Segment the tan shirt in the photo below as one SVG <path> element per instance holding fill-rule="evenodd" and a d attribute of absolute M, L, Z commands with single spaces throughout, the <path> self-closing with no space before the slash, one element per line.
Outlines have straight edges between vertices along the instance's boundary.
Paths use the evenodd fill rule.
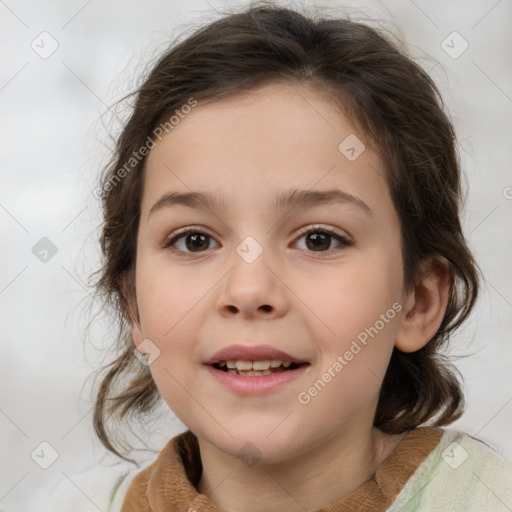
<path fill-rule="evenodd" d="M 188 430 L 172 438 L 160 453 L 156 461 L 136 475 L 129 486 L 120 512 L 224 512 L 216 505 L 205 495 L 198 492 L 196 488 L 201 477 L 201 463 L 197 438 Z M 381 464 L 371 479 L 366 482 L 348 496 L 339 501 L 318 510 L 318 512 L 352 512 L 356 510 L 363 510 L 376 512 L 388 510 L 406 483 L 428 455 L 438 445 L 443 433 L 442 429 L 434 427 L 424 426 L 409 431 L 393 451 Z"/>

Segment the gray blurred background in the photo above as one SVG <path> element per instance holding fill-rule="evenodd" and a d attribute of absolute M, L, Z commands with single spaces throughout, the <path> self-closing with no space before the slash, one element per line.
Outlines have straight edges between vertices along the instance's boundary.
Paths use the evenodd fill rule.
<path fill-rule="evenodd" d="M 207 0 L 101 2 L 97 0 L 47 1 L 0 0 L 0 49 L 1 166 L 0 213 L 2 244 L 0 274 L 1 348 L 0 395 L 0 510 L 12 512 L 27 510 L 106 510 L 105 503 L 121 474 L 132 467 L 109 456 L 97 440 L 92 427 L 91 374 L 103 360 L 100 349 L 112 341 L 115 332 L 108 318 L 97 316 L 91 332 L 92 342 L 84 343 L 84 330 L 92 316 L 85 314 L 90 303 L 94 314 L 101 309 L 92 299 L 85 280 L 99 263 L 98 227 L 100 220 L 99 202 L 93 194 L 97 174 L 109 157 L 110 133 L 120 126 L 108 108 L 135 87 L 144 67 L 178 35 L 219 17 L 217 11 L 250 3 Z M 464 378 L 468 411 L 448 428 L 460 429 L 485 441 L 506 458 L 512 461 L 512 274 L 511 255 L 512 173 L 512 0 L 430 1 L 423 0 L 367 1 L 274 2 L 291 6 L 309 5 L 324 6 L 328 12 L 351 13 L 354 18 L 377 19 L 405 40 L 411 55 L 430 73 L 441 90 L 458 133 L 461 157 L 468 189 L 464 220 L 465 233 L 486 278 L 479 303 L 469 322 L 458 333 L 447 353 L 471 356 L 455 361 Z M 164 407 L 161 420 L 150 424 L 149 446 L 157 453 L 172 436 L 186 428 Z M 47 505 L 58 485 L 61 507 Z M 141 464 L 154 460 L 152 452 L 139 452 Z"/>

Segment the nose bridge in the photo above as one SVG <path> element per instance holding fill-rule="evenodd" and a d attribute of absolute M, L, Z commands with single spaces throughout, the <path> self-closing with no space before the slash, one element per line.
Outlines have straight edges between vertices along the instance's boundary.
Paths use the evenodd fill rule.
<path fill-rule="evenodd" d="M 257 235 L 262 243 L 260 243 L 254 236 L 250 235 L 244 238 L 238 245 L 235 250 L 237 254 L 246 264 L 250 265 L 260 258 L 264 251 L 263 244 L 267 245 L 267 253 L 268 251 L 268 241 L 262 241 L 262 235 Z M 267 260 L 267 257 L 263 258 Z"/>
<path fill-rule="evenodd" d="M 272 255 L 272 250 L 268 247 L 269 237 L 263 232 L 256 235 L 248 235 L 234 248 L 234 252 L 229 259 L 230 272 L 226 275 L 225 285 L 217 300 L 217 308 L 223 312 L 234 311 L 251 316 L 260 312 L 283 314 L 285 307 L 285 297 L 282 284 L 271 269 L 276 263 Z"/>
<path fill-rule="evenodd" d="M 264 297 L 270 291 L 269 289 L 272 285 L 272 274 L 268 268 L 270 264 L 271 255 L 270 254 L 271 250 L 268 246 L 268 239 L 261 234 L 254 235 L 248 235 L 236 246 L 230 262 L 233 268 L 228 276 L 229 284 L 239 293 L 251 293 L 256 296 Z"/>

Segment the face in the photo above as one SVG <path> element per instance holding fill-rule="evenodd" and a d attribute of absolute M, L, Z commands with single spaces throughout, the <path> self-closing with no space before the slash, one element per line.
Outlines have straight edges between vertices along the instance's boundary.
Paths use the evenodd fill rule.
<path fill-rule="evenodd" d="M 131 325 L 136 346 L 148 338 L 153 351 L 150 369 L 161 395 L 180 420 L 203 441 L 233 455 L 249 442 L 257 448 L 259 457 L 272 462 L 299 456 L 322 442 L 372 424 L 378 396 L 397 333 L 403 321 L 403 279 L 399 221 L 384 176 L 384 166 L 365 139 L 331 103 L 308 88 L 274 85 L 260 88 L 242 96 L 195 107 L 150 152 L 146 160 L 145 181 L 137 243 L 136 292 L 140 322 Z M 206 365 L 218 351 L 234 345 L 249 349 L 265 346 L 285 352 L 292 361 L 304 363 L 279 368 L 279 375 L 238 376 Z M 193 192 L 210 194 L 218 202 L 168 200 L 153 208 L 165 194 Z M 251 358 L 250 352 L 235 359 L 266 359 L 268 354 Z M 307 198 L 299 204 L 283 200 L 290 199 Z M 318 194 L 334 190 L 330 196 Z"/>

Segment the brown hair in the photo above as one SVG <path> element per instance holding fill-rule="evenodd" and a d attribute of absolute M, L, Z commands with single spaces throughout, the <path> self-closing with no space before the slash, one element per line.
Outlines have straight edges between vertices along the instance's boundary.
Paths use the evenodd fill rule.
<path fill-rule="evenodd" d="M 194 98 L 199 105 L 244 92 L 262 85 L 280 82 L 309 85 L 336 102 L 375 147 L 385 165 L 392 198 L 401 223 L 405 287 L 412 290 L 420 277 L 420 263 L 431 255 L 439 255 L 449 260 L 452 286 L 445 315 L 437 333 L 422 349 L 412 353 L 404 353 L 394 348 L 382 387 L 373 425 L 388 433 L 401 433 L 429 421 L 436 426 L 446 425 L 458 419 L 464 410 L 464 396 L 454 368 L 440 350 L 452 332 L 467 318 L 475 303 L 479 287 L 478 270 L 462 233 L 459 211 L 462 205 L 459 164 L 453 127 L 444 111 L 440 94 L 431 78 L 385 33 L 347 18 L 337 19 L 306 15 L 290 9 L 260 2 L 240 12 L 228 14 L 200 29 L 164 53 L 135 92 L 135 106 L 117 141 L 115 153 L 100 179 L 104 219 L 100 241 L 104 259 L 95 288 L 120 321 L 116 359 L 99 371 L 108 370 L 102 380 L 95 399 L 94 424 L 98 436 L 106 448 L 124 459 L 111 442 L 114 438 L 106 426 L 111 420 L 144 415 L 154 409 L 160 397 L 148 367 L 141 364 L 133 355 L 134 347 L 126 317 L 130 313 L 138 320 L 135 304 L 135 264 L 137 235 L 143 186 L 144 158 L 131 161 L 159 125 Z"/>

